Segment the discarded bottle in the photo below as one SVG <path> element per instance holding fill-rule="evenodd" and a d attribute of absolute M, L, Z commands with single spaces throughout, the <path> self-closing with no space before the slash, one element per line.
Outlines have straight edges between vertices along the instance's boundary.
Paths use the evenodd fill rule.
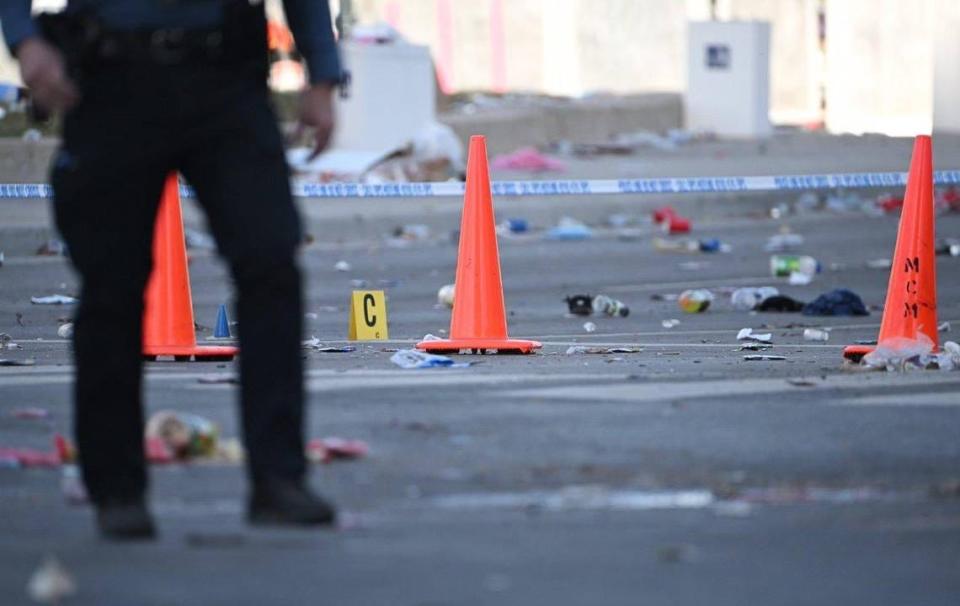
<path fill-rule="evenodd" d="M 215 453 L 218 436 L 218 430 L 215 424 L 210 420 L 195 414 L 167 410 L 155 413 L 149 420 L 146 427 L 146 439 L 159 439 L 179 458 L 184 459 L 211 456 Z"/>
<path fill-rule="evenodd" d="M 686 290 L 681 294 L 678 300 L 678 304 L 683 311 L 687 313 L 702 313 L 708 309 L 714 297 L 710 291 L 703 289 Z"/>
<path fill-rule="evenodd" d="M 805 340 L 816 341 L 829 341 L 829 334 L 827 331 L 818 329 L 810 328 L 806 328 L 803 332 L 803 337 Z"/>
<path fill-rule="evenodd" d="M 754 309 L 763 301 L 768 298 L 779 294 L 778 288 L 770 287 L 761 287 L 757 288 L 751 287 L 737 288 L 731 295 L 731 303 L 734 308 L 741 311 L 749 311 Z"/>
<path fill-rule="evenodd" d="M 438 291 L 437 295 L 438 303 L 452 309 L 454 304 L 455 294 L 455 285 L 451 284 L 448 284 L 441 287 Z"/>
<path fill-rule="evenodd" d="M 624 317 L 628 316 L 630 311 L 628 307 L 620 301 L 604 295 L 597 295 L 592 302 L 592 308 L 595 313 L 600 313 L 615 317 L 617 316 Z"/>
<path fill-rule="evenodd" d="M 820 265 L 818 261 L 812 257 L 808 256 L 786 255 L 772 255 L 770 258 L 770 270 L 773 277 L 788 277 L 795 273 L 801 274 L 805 276 L 811 277 L 820 271 Z"/>

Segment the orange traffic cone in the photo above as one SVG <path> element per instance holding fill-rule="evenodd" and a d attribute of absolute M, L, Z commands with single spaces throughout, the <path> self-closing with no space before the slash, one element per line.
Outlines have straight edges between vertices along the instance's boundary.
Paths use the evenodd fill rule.
<path fill-rule="evenodd" d="M 877 345 L 897 349 L 899 344 L 929 339 L 936 351 L 938 344 L 936 302 L 936 273 L 934 243 L 934 209 L 932 143 L 930 135 L 916 137 L 888 286 L 887 296 Z M 873 350 L 872 346 L 851 345 L 844 349 L 843 357 L 857 362 Z"/>
<path fill-rule="evenodd" d="M 153 254 L 154 268 L 145 292 L 145 309 L 143 325 L 143 354 L 146 359 L 153 360 L 160 356 L 173 356 L 176 361 L 189 361 L 192 357 L 198 361 L 220 361 L 233 359 L 238 348 L 229 346 L 203 347 L 197 345 L 190 287 L 177 175 L 171 172 L 165 184 L 154 229 Z"/>
<path fill-rule="evenodd" d="M 505 309 L 485 142 L 483 136 L 473 136 L 470 141 L 465 196 L 461 225 L 458 259 L 455 285 L 456 293 L 451 322 L 450 339 L 425 341 L 416 344 L 418 349 L 429 352 L 457 352 L 466 349 L 480 354 L 493 349 L 500 353 L 529 353 L 542 345 L 538 342 L 508 338 Z"/>

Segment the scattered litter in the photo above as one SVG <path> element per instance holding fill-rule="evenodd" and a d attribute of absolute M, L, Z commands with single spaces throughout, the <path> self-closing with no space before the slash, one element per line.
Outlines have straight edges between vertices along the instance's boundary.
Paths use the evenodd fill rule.
<path fill-rule="evenodd" d="M 442 338 L 438 336 L 434 335 L 430 333 L 428 333 L 420 340 L 423 341 L 437 341 L 442 340 Z M 444 331 L 439 331 L 442 332 Z"/>
<path fill-rule="evenodd" d="M 891 213 L 899 211 L 903 207 L 904 201 L 904 197 L 895 195 L 889 193 L 885 193 L 878 196 L 875 202 L 876 207 L 887 213 Z"/>
<path fill-rule="evenodd" d="M 796 271 L 790 273 L 788 280 L 789 285 L 800 286 L 808 285 L 813 281 L 813 276 L 814 275 Z"/>
<path fill-rule="evenodd" d="M 654 249 L 659 252 L 665 252 L 691 254 L 704 253 L 727 253 L 733 250 L 731 246 L 715 238 L 699 240 L 689 239 L 671 240 L 663 238 L 654 238 L 653 243 Z"/>
<path fill-rule="evenodd" d="M 786 232 L 773 235 L 768 240 L 765 246 L 766 252 L 784 252 L 798 249 L 804 245 L 804 237 L 799 234 Z"/>
<path fill-rule="evenodd" d="M 216 250 L 216 241 L 211 235 L 205 232 L 190 228 L 184 228 L 185 244 L 187 249 L 214 251 Z"/>
<path fill-rule="evenodd" d="M 740 346 L 739 351 L 765 351 L 770 349 L 773 347 L 771 344 L 759 342 L 747 342 Z"/>
<path fill-rule="evenodd" d="M 925 358 L 932 352 L 934 345 L 930 338 L 920 332 L 917 339 L 911 339 L 903 337 L 898 337 L 887 339 L 878 344 L 874 350 L 864 356 L 861 363 L 866 366 L 877 369 L 885 369 L 889 371 L 902 371 L 912 368 L 926 368 Z"/>
<path fill-rule="evenodd" d="M 19 360 L 0 358 L 0 367 L 19 367 L 34 366 L 36 361 L 30 358 Z"/>
<path fill-rule="evenodd" d="M 737 340 L 742 341 L 750 341 L 769 344 L 772 343 L 772 333 L 754 333 L 752 328 L 742 328 L 737 335 Z"/>
<path fill-rule="evenodd" d="M 369 446 L 361 440 L 347 440 L 336 437 L 310 439 L 306 448 L 306 455 L 308 460 L 313 463 L 329 463 L 335 460 L 357 459 L 365 457 L 369 451 Z"/>
<path fill-rule="evenodd" d="M 527 220 L 522 218 L 509 218 L 501 223 L 498 227 L 501 233 L 518 234 L 528 233 L 529 229 L 529 225 Z"/>
<path fill-rule="evenodd" d="M 38 256 L 66 256 L 67 252 L 67 248 L 64 242 L 56 239 L 50 239 L 40 246 L 35 253 Z"/>
<path fill-rule="evenodd" d="M 615 228 L 621 228 L 625 227 L 631 223 L 631 217 L 625 214 L 615 213 L 616 214 L 609 215 L 607 219 L 607 223 L 610 227 Z"/>
<path fill-rule="evenodd" d="M 709 290 L 703 289 L 695 289 L 691 290 L 687 290 L 679 295 L 678 304 L 681 310 L 687 313 L 701 313 L 707 310 L 714 298 L 713 294 Z"/>
<path fill-rule="evenodd" d="M 585 240 L 592 237 L 592 230 L 585 224 L 571 217 L 562 217 L 558 222 L 557 226 L 547 230 L 544 237 L 549 240 Z"/>
<path fill-rule="evenodd" d="M 753 354 L 749 355 L 744 355 L 743 359 L 746 361 L 785 361 L 786 357 L 777 355 L 759 354 Z"/>
<path fill-rule="evenodd" d="M 592 354 L 615 354 L 638 353 L 644 351 L 640 348 L 630 347 L 609 347 L 605 348 L 601 347 L 590 347 L 578 345 L 568 347 L 565 353 L 567 355 Z"/>
<path fill-rule="evenodd" d="M 405 224 L 395 228 L 392 235 L 396 239 L 406 241 L 421 241 L 426 240 L 430 237 L 431 231 L 428 225 L 422 224 Z"/>
<path fill-rule="evenodd" d="M 470 366 L 470 363 L 457 363 L 451 358 L 408 349 L 409 350 L 398 350 L 391 358 L 391 362 L 404 369 L 450 368 L 465 368 Z"/>
<path fill-rule="evenodd" d="M 892 264 L 892 260 L 888 258 L 880 258 L 878 259 L 868 260 L 865 264 L 866 268 L 871 269 L 889 269 Z"/>
<path fill-rule="evenodd" d="M 778 294 L 763 299 L 755 308 L 756 311 L 765 312 L 785 312 L 789 313 L 796 312 L 801 312 L 805 306 L 804 302 L 798 301 L 788 296 Z"/>
<path fill-rule="evenodd" d="M 950 239 L 938 240 L 935 245 L 935 254 L 939 256 L 943 256 L 960 257 L 960 240 Z"/>
<path fill-rule="evenodd" d="M 817 383 L 807 379 L 797 378 L 787 378 L 787 383 L 795 387 L 816 387 Z"/>
<path fill-rule="evenodd" d="M 61 493 L 68 504 L 75 505 L 81 505 L 89 502 L 89 497 L 81 476 L 78 466 L 74 464 L 64 464 L 61 468 Z"/>
<path fill-rule="evenodd" d="M 542 153 L 534 147 L 523 147 L 511 153 L 497 156 L 490 163 L 491 168 L 497 170 L 509 170 L 531 172 L 566 172 L 566 163 Z"/>
<path fill-rule="evenodd" d="M 455 298 L 455 284 L 448 284 L 441 287 L 438 291 L 437 296 L 438 304 L 451 308 L 453 307 Z"/>
<path fill-rule="evenodd" d="M 690 232 L 691 227 L 691 223 L 689 219 L 679 216 L 674 208 L 666 206 L 657 209 L 653 211 L 653 221 L 666 233 L 673 234 L 686 233 Z"/>
<path fill-rule="evenodd" d="M 598 485 L 572 485 L 549 491 L 482 493 L 452 494 L 435 497 L 432 503 L 443 509 L 478 510 L 487 509 L 510 509 L 521 510 L 538 509 L 556 512 L 578 510 L 637 511 L 683 509 L 703 509 L 711 506 L 717 501 L 709 490 L 667 491 L 613 490 Z"/>
<path fill-rule="evenodd" d="M 246 457 L 245 451 L 242 444 L 238 438 L 225 438 L 218 441 L 216 459 L 226 463 L 239 464 L 243 463 Z"/>
<path fill-rule="evenodd" d="M 0 267 L 2 267 L 4 263 L 5 259 L 4 252 L 2 251 L 0 251 Z"/>
<path fill-rule="evenodd" d="M 888 339 L 877 346 L 875 350 L 864 356 L 862 364 L 877 369 L 885 369 L 889 371 L 903 371 L 911 369 L 938 369 L 942 371 L 951 371 L 960 370 L 960 345 L 952 341 L 945 342 L 941 352 L 932 354 L 933 344 L 922 332 L 916 340 L 901 338 Z"/>
<path fill-rule="evenodd" d="M 691 222 L 689 219 L 675 215 L 671 215 L 664 221 L 660 225 L 661 229 L 666 233 L 671 234 L 676 234 L 689 233 L 691 230 Z"/>
<path fill-rule="evenodd" d="M 666 206 L 655 209 L 652 213 L 652 218 L 654 223 L 659 224 L 667 220 L 667 218 L 671 216 L 676 215 L 676 211 L 673 207 L 669 206 Z"/>
<path fill-rule="evenodd" d="M 869 314 L 861 298 L 855 293 L 847 289 L 835 289 L 819 296 L 813 301 L 804 306 L 802 313 L 809 316 L 865 316 Z"/>
<path fill-rule="evenodd" d="M 774 287 L 761 287 L 757 288 L 749 287 L 744 288 L 738 288 L 731 293 L 731 305 L 736 309 L 742 311 L 749 311 L 754 309 L 765 300 L 774 296 L 779 295 L 779 291 Z"/>
<path fill-rule="evenodd" d="M 344 260 L 339 260 L 334 266 L 335 271 L 342 272 L 347 272 L 351 271 L 352 267 L 350 263 Z"/>
<path fill-rule="evenodd" d="M 318 338 L 314 336 L 310 339 L 302 342 L 303 348 L 323 353 L 350 353 L 356 351 L 356 346 L 326 346 L 322 344 Z"/>
<path fill-rule="evenodd" d="M 61 459 L 60 455 L 56 450 L 52 451 L 41 451 L 33 449 L 0 447 L 0 461 L 3 461 L 7 466 L 22 467 L 58 467 L 61 463 Z"/>
<path fill-rule="evenodd" d="M 804 340 L 813 341 L 824 341 L 824 342 L 829 340 L 829 332 L 825 330 L 816 329 L 812 328 L 806 328 L 803 332 L 803 336 Z"/>
<path fill-rule="evenodd" d="M 58 294 L 39 297 L 31 297 L 31 304 L 44 305 L 59 305 L 76 304 L 79 300 L 74 297 Z"/>
<path fill-rule="evenodd" d="M 72 575 L 54 556 L 48 556 L 41 566 L 31 575 L 26 588 L 27 594 L 30 599 L 41 604 L 59 604 L 65 599 L 75 595 L 77 591 L 77 587 Z"/>
<path fill-rule="evenodd" d="M 569 313 L 581 316 L 590 316 L 593 312 L 593 308 L 592 304 L 593 298 L 589 294 L 585 295 L 574 295 L 566 297 L 565 300 L 568 306 Z"/>
<path fill-rule="evenodd" d="M 27 420 L 40 420 L 49 419 L 51 416 L 50 412 L 46 409 L 37 407 L 27 407 L 23 408 L 18 408 L 10 411 L 9 416 L 16 419 Z"/>
<path fill-rule="evenodd" d="M 613 317 L 627 317 L 630 312 L 629 307 L 622 302 L 605 295 L 599 295 L 594 297 L 591 304 L 591 308 L 593 312 Z"/>
<path fill-rule="evenodd" d="M 812 279 L 813 276 L 821 271 L 821 267 L 818 261 L 812 257 L 808 256 L 786 255 L 772 255 L 769 260 L 771 275 L 775 277 L 787 277 L 791 279 L 791 284 L 795 280 L 801 281 L 806 277 Z M 794 274 L 802 275 L 794 278 Z M 808 279 L 806 283 L 810 283 Z"/>
<path fill-rule="evenodd" d="M 951 325 L 949 321 L 945 321 L 941 323 L 940 323 L 937 328 L 938 332 L 944 333 L 945 332 L 950 332 L 951 328 Z"/>
<path fill-rule="evenodd" d="M 14 342 L 12 337 L 8 334 L 4 333 L 0 333 L 0 350 L 18 350 L 23 348 L 20 345 Z"/>
<path fill-rule="evenodd" d="M 593 333 L 597 330 L 597 326 L 595 323 L 591 322 L 588 321 L 583 324 L 583 328 L 585 332 L 589 333 Z"/>
<path fill-rule="evenodd" d="M 668 319 L 662 321 L 661 324 L 663 328 L 670 329 L 680 324 L 680 320 L 676 319 Z"/>
<path fill-rule="evenodd" d="M 214 423 L 208 419 L 198 415 L 176 411 L 164 410 L 153 414 L 147 422 L 145 436 L 148 443 L 156 446 L 157 440 L 168 449 L 177 459 L 189 459 L 197 457 L 209 457 L 215 453 L 218 436 L 218 429 Z"/>
<path fill-rule="evenodd" d="M 218 375 L 209 375 L 200 377 L 196 380 L 200 384 L 239 384 L 240 380 L 238 375 L 232 374 L 220 374 Z"/>
<path fill-rule="evenodd" d="M 67 339 L 72 338 L 74 330 L 74 323 L 68 322 L 61 325 L 58 329 L 57 333 L 60 338 Z"/>

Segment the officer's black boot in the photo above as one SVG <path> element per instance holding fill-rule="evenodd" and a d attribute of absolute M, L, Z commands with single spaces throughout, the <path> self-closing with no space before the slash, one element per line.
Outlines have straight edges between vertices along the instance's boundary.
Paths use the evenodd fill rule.
<path fill-rule="evenodd" d="M 155 538 L 156 532 L 153 520 L 142 499 L 132 500 L 108 500 L 96 505 L 97 521 L 102 538 L 113 541 L 147 541 Z"/>
<path fill-rule="evenodd" d="M 248 519 L 251 524 L 260 525 L 300 526 L 331 525 L 336 521 L 336 511 L 334 506 L 311 492 L 302 482 L 274 479 L 272 480 L 255 482 L 249 501 Z"/>

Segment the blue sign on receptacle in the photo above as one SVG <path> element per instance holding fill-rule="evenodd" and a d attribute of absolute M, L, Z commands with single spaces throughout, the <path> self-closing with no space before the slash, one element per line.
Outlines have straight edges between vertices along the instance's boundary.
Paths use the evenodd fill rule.
<path fill-rule="evenodd" d="M 710 44 L 706 46 L 706 64 L 709 69 L 730 69 L 731 53 L 729 46 L 724 44 Z"/>

